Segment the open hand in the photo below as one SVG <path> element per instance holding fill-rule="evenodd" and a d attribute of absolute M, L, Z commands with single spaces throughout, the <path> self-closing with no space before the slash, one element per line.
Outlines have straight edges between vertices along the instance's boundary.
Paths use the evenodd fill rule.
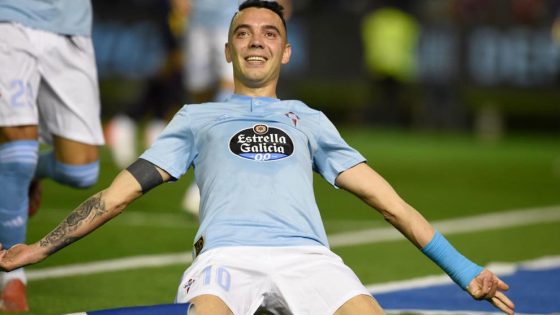
<path fill-rule="evenodd" d="M 502 292 L 508 290 L 509 286 L 488 269 L 484 269 L 480 274 L 471 281 L 467 288 L 468 293 L 474 298 L 478 300 L 487 300 L 500 310 L 507 314 L 512 315 L 514 314 L 514 303 Z"/>

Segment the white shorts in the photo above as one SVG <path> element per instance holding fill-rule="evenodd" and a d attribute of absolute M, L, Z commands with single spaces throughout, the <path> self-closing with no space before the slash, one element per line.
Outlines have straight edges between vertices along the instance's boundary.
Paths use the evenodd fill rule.
<path fill-rule="evenodd" d="M 344 264 L 341 258 L 323 246 L 293 246 L 291 247 L 227 247 L 212 249 L 198 256 L 184 274 L 177 292 L 176 303 L 184 303 L 200 295 L 208 294 L 216 296 L 225 302 L 235 315 L 252 315 L 260 306 L 273 314 L 296 314 L 301 315 L 332 314 L 347 301 L 357 295 L 371 295 L 349 267 Z"/>
<path fill-rule="evenodd" d="M 104 141 L 100 117 L 100 102 L 98 82 L 93 45 L 90 37 L 76 36 L 66 36 L 27 27 L 17 23 L 0 22 L 0 126 L 40 125 L 40 139 L 50 144 L 53 135 L 92 145 L 102 145 Z"/>
<path fill-rule="evenodd" d="M 186 42 L 186 54 L 185 58 L 186 62 L 185 77 L 186 86 L 189 91 L 201 91 L 213 88 L 220 81 L 233 81 L 233 69 L 231 64 L 227 63 L 225 56 L 225 45 L 228 40 L 228 28 L 209 28 L 193 26 L 187 29 Z"/>

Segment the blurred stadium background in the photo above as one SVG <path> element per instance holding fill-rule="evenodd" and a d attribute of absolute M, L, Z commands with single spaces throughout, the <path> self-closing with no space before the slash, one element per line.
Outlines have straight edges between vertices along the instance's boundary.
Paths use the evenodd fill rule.
<path fill-rule="evenodd" d="M 560 3 L 552 0 L 456 0 L 452 1 L 434 0 L 419 1 L 401 0 L 376 1 L 372 0 L 299 0 L 293 1 L 294 13 L 289 23 L 290 40 L 295 50 L 291 64 L 284 70 L 280 92 L 283 98 L 298 98 L 331 114 L 332 119 L 355 123 L 377 122 L 374 113 L 395 110 L 395 117 L 386 117 L 388 123 L 407 128 L 450 129 L 471 130 L 477 126 L 482 129 L 502 128 L 514 130 L 559 131 L 560 92 L 557 88 L 560 78 L 560 29 L 552 29 L 560 8 Z M 141 87 L 149 77 L 155 75 L 165 58 L 165 45 L 158 25 L 163 1 L 132 0 L 128 1 L 94 2 L 96 13 L 94 37 L 103 90 L 104 114 L 107 119 L 118 110 L 120 105 L 141 97 Z M 380 45 L 375 42 L 383 36 L 373 36 L 364 40 L 366 20 L 389 4 L 401 12 L 403 16 L 387 14 L 377 18 L 385 23 L 368 34 L 384 32 L 392 39 Z M 399 108 L 387 110 L 390 104 L 381 104 L 383 92 L 378 83 L 391 76 L 401 88 Z M 377 67 L 368 65 L 377 62 L 396 63 L 401 60 L 400 66 Z M 384 51 L 370 57 L 365 48 L 370 45 Z M 497 123 L 501 126 L 488 126 L 484 124 Z M 403 25 L 405 30 L 393 31 Z M 386 55 L 393 55 L 390 61 Z"/>
<path fill-rule="evenodd" d="M 448 238 L 466 255 L 481 264 L 500 262 L 515 263 L 560 255 L 560 21 L 560 2 L 553 0 L 425 0 L 421 1 L 331 0 L 293 0 L 294 13 L 288 25 L 290 39 L 295 49 L 292 63 L 284 69 L 279 96 L 284 99 L 300 99 L 315 108 L 322 110 L 339 126 L 344 137 L 367 157 L 371 165 L 387 178 L 404 197 L 434 222 L 496 213 L 508 216 L 512 211 L 525 209 L 528 216 L 524 223 L 494 227 L 478 231 L 450 232 Z M 34 314 L 57 314 L 124 306 L 171 303 L 181 274 L 189 262 L 188 255 L 196 228 L 196 221 L 181 210 L 180 201 L 193 174 L 189 174 L 178 182 L 160 187 L 134 204 L 121 216 L 96 233 L 30 269 L 29 300 Z M 108 120 L 126 104 L 139 103 L 148 80 L 158 72 L 166 58 L 165 41 L 158 28 L 159 7 L 163 1 L 129 0 L 125 1 L 93 1 L 95 11 L 94 42 L 98 60 L 104 120 Z M 362 235 L 348 234 L 356 239 L 333 247 L 368 285 L 442 273 L 404 239 L 377 242 Z M 348 194 L 334 189 L 317 177 L 316 193 L 328 233 L 335 240 L 343 233 L 388 227 L 381 218 Z M 72 209 L 91 194 L 106 186 L 118 171 L 111 159 L 108 148 L 103 148 L 101 181 L 92 189 L 77 191 L 49 182 L 45 183 L 42 210 L 30 221 L 28 241 L 34 241 L 49 231 Z M 523 302 L 525 313 L 537 313 L 540 296 L 536 295 Z M 98 263 L 120 259 L 122 264 L 115 267 Z M 534 211 L 546 210 L 542 219 L 532 220 Z M 560 295 L 560 285 L 556 284 L 553 294 Z"/>

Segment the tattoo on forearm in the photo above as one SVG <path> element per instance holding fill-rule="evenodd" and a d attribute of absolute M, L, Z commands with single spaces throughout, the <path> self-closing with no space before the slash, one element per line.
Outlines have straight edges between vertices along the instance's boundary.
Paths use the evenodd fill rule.
<path fill-rule="evenodd" d="M 81 238 L 84 235 L 76 236 L 70 236 L 70 234 L 78 229 L 85 220 L 93 221 L 97 217 L 102 215 L 107 212 L 104 201 L 102 199 L 102 193 L 98 193 L 84 202 L 77 208 L 56 228 L 42 239 L 39 243 L 41 247 L 53 247 L 48 251 L 49 255 L 56 252 L 61 249 Z"/>

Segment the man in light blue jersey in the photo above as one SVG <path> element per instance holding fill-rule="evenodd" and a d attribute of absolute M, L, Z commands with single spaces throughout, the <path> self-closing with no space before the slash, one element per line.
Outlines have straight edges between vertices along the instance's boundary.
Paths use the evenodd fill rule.
<path fill-rule="evenodd" d="M 194 241 L 195 260 L 183 275 L 176 297 L 176 303 L 190 302 L 189 313 L 200 315 L 250 314 L 263 309 L 273 314 L 384 314 L 382 309 L 351 270 L 330 250 L 313 192 L 313 170 L 333 185 L 349 191 L 377 210 L 408 239 L 449 274 L 452 279 L 476 299 L 487 299 L 505 313 L 513 314 L 514 304 L 501 292 L 509 288 L 496 275 L 463 257 L 413 208 L 400 198 L 391 186 L 365 163 L 365 158 L 345 142 L 325 115 L 298 101 L 282 101 L 277 98 L 276 91 L 281 65 L 289 62 L 291 51 L 281 7 L 275 2 L 250 0 L 243 3 L 232 20 L 225 50 L 226 60 L 232 63 L 235 81 L 235 94 L 226 101 L 186 106 L 179 111 L 153 146 L 128 168 L 120 173 L 109 187 L 88 199 L 52 232 L 33 245 L 22 244 L 0 252 L 0 267 L 7 270 L 41 261 L 51 254 L 89 233 L 121 212 L 131 202 L 163 182 L 177 180 L 192 166 L 201 192 L 200 226 Z"/>
<path fill-rule="evenodd" d="M 4 186 L 0 199 L 0 242 L 6 248 L 25 241 L 27 218 L 38 209 L 40 198 L 40 178 L 50 178 L 63 184 L 78 188 L 86 188 L 96 183 L 98 174 L 98 146 L 104 143 L 100 121 L 100 104 L 94 54 L 90 37 L 92 20 L 90 0 L 60 0 L 52 1 L 30 0 L 0 0 L 0 93 L 0 181 Z M 0 310 L 12 312 L 24 311 L 28 309 L 25 292 L 26 279 L 22 268 L 8 273 L 0 273 L 0 284 L 2 288 Z M 39 140 L 53 146 L 52 150 L 39 154 Z"/>

